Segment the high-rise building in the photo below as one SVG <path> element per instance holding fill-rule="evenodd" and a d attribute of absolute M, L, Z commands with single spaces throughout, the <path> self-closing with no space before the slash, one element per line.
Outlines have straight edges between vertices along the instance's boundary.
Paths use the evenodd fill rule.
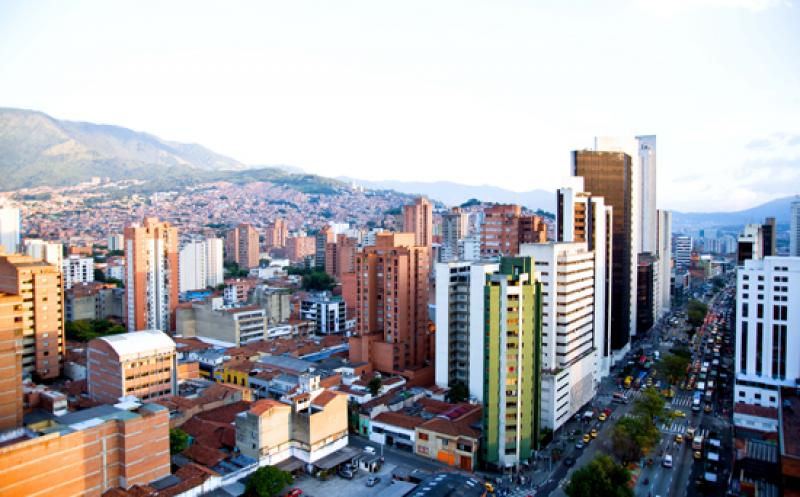
<path fill-rule="evenodd" d="M 376 235 L 376 246 L 365 247 L 355 257 L 356 276 L 356 336 L 350 338 L 350 358 L 352 362 L 368 362 L 373 369 L 383 372 L 396 373 L 427 366 L 431 360 L 431 339 L 428 328 L 429 247 L 415 245 L 415 235 L 411 233 L 381 233 Z"/>
<path fill-rule="evenodd" d="M 534 272 L 534 261 L 529 257 L 502 257 L 500 261 L 499 271 L 489 276 L 484 288 L 485 308 L 483 427 L 481 446 L 484 463 L 495 468 L 513 467 L 530 458 L 537 449 L 540 428 L 542 292 Z"/>
<path fill-rule="evenodd" d="M 636 332 L 636 255 L 635 248 L 639 246 L 638 238 L 637 213 L 635 206 L 636 196 L 634 192 L 637 185 L 630 156 L 621 152 L 591 151 L 573 151 L 572 156 L 572 175 L 584 177 L 584 189 L 594 195 L 603 196 L 606 205 L 613 207 L 611 280 L 613 298 L 611 304 L 611 345 L 613 351 L 622 351 L 628 349 L 630 338 Z"/>
<path fill-rule="evenodd" d="M 677 270 L 684 271 L 688 270 L 691 264 L 692 244 L 692 238 L 687 235 L 673 235 L 672 240 L 672 252 L 675 263 L 675 267 Z"/>
<path fill-rule="evenodd" d="M 346 305 L 343 299 L 337 296 L 332 296 L 328 294 L 320 294 L 303 299 L 301 303 L 300 315 L 301 319 L 316 322 L 316 334 L 328 335 L 329 334 L 343 334 L 346 329 Z"/>
<path fill-rule="evenodd" d="M 3 373 L 0 377 L 0 432 L 21 426 L 23 422 L 22 358 L 23 314 L 23 298 L 19 295 L 0 293 L 0 369 Z"/>
<path fill-rule="evenodd" d="M 315 265 L 316 269 L 325 271 L 326 266 L 327 245 L 331 243 L 335 243 L 336 239 L 336 234 L 332 226 L 326 225 L 315 235 Z"/>
<path fill-rule="evenodd" d="M 586 243 L 586 248 L 594 254 L 594 324 L 596 343 L 600 363 L 599 367 L 600 377 L 609 375 L 613 358 L 611 343 L 611 303 L 613 299 L 611 283 L 612 257 L 613 252 L 611 227 L 613 223 L 613 208 L 605 204 L 604 198 L 583 191 L 583 178 L 577 177 L 572 180 L 574 185 L 557 190 L 556 229 L 556 241 L 568 243 Z"/>
<path fill-rule="evenodd" d="M 791 203 L 790 212 L 790 230 L 789 234 L 790 244 L 790 256 L 800 257 L 800 197 L 798 197 Z"/>
<path fill-rule="evenodd" d="M 484 353 L 484 290 L 487 275 L 494 273 L 499 269 L 498 263 L 462 261 L 436 264 L 435 352 L 435 383 L 442 388 L 451 388 L 460 383 L 468 387 L 469 395 L 479 401 L 483 401 L 484 375 L 483 361 Z"/>
<path fill-rule="evenodd" d="M 326 244 L 325 264 L 325 272 L 339 279 L 345 274 L 355 271 L 354 266 L 355 254 L 357 250 L 357 242 L 354 238 L 350 238 L 344 234 L 340 234 L 335 236 L 335 242 L 330 242 Z"/>
<path fill-rule="evenodd" d="M 520 243 L 544 243 L 547 239 L 546 226 L 538 216 L 523 216 L 521 207 L 517 205 L 497 205 L 485 208 L 481 236 L 481 255 L 485 258 L 497 258 L 503 256 L 516 256 L 519 252 Z"/>
<path fill-rule="evenodd" d="M 156 218 L 145 218 L 143 224 L 136 223 L 125 228 L 125 248 L 126 272 L 125 282 L 126 296 L 126 322 L 129 331 L 148 329 L 171 331 L 175 328 L 175 309 L 178 302 L 179 280 L 178 251 L 178 230 L 167 222 L 161 222 Z"/>
<path fill-rule="evenodd" d="M 124 234 L 112 234 L 108 236 L 107 243 L 108 247 L 107 247 L 109 251 L 124 251 Z"/>
<path fill-rule="evenodd" d="M 208 265 L 206 259 L 207 254 L 206 245 L 203 240 L 190 240 L 181 247 L 179 254 L 179 291 L 182 293 L 191 290 L 197 290 L 206 288 L 208 278 L 207 271 Z"/>
<path fill-rule="evenodd" d="M 4 248 L 5 252 L 10 254 L 15 253 L 19 250 L 21 225 L 19 208 L 6 205 L 0 205 L 0 245 Z"/>
<path fill-rule="evenodd" d="M 306 257 L 315 255 L 315 246 L 316 242 L 315 237 L 307 236 L 294 236 L 287 239 L 287 257 L 293 262 L 298 262 L 303 261 Z"/>
<path fill-rule="evenodd" d="M 42 261 L 38 261 L 29 256 L 17 255 L 0 255 L 0 292 L 17 295 L 23 298 L 23 314 L 21 322 L 23 355 L 22 360 L 23 373 L 27 376 L 35 375 L 42 379 L 50 379 L 58 377 L 63 357 L 64 328 L 63 289 L 62 277 L 60 268 Z"/>
<path fill-rule="evenodd" d="M 39 239 L 23 239 L 23 253 L 34 258 L 34 259 L 43 261 L 61 268 L 63 261 L 63 247 L 62 243 L 44 241 Z"/>
<path fill-rule="evenodd" d="M 464 261 L 477 261 L 481 259 L 481 240 L 479 234 L 471 234 L 458 241 L 458 259 Z"/>
<path fill-rule="evenodd" d="M 800 372 L 800 358 L 797 353 L 800 347 L 800 257 L 776 257 L 770 256 L 762 259 L 747 259 L 737 272 L 735 372 L 734 402 L 773 407 L 779 407 L 779 391 L 781 387 L 796 388 Z"/>
<path fill-rule="evenodd" d="M 532 257 L 542 290 L 541 419 L 542 426 L 555 431 L 577 413 L 595 396 L 601 376 L 601 354 L 605 339 L 605 317 L 603 312 L 595 312 L 596 292 L 604 292 L 603 286 L 595 287 L 595 255 L 584 242 L 570 243 L 526 244 L 521 246 L 521 255 Z"/>
<path fill-rule="evenodd" d="M 441 262 L 447 262 L 458 259 L 459 255 L 458 247 L 459 241 L 467 236 L 467 216 L 459 207 L 454 207 L 451 211 L 442 214 L 442 238 L 440 258 Z"/>
<path fill-rule="evenodd" d="M 658 316 L 662 316 L 670 311 L 671 307 L 671 278 L 672 244 L 671 236 L 672 224 L 672 212 L 659 209 L 657 213 L 658 219 L 658 231 L 657 236 L 658 244 L 657 248 L 659 265 L 658 298 L 660 312 Z"/>
<path fill-rule="evenodd" d="M 94 259 L 91 257 L 86 257 L 72 254 L 64 258 L 62 268 L 64 289 L 67 290 L 80 283 L 89 283 L 94 281 Z"/>
<path fill-rule="evenodd" d="M 288 226 L 285 220 L 277 217 L 272 224 L 267 228 L 266 235 L 266 244 L 268 248 L 281 248 L 285 247 L 288 236 Z"/>
<path fill-rule="evenodd" d="M 776 226 L 776 219 L 773 217 L 767 217 L 762 225 L 762 247 L 761 252 L 763 257 L 777 255 L 776 250 L 776 239 L 777 235 Z"/>
<path fill-rule="evenodd" d="M 249 224 L 243 223 L 227 232 L 226 238 L 225 257 L 228 261 L 237 263 L 241 269 L 250 269 L 258 267 L 259 263 L 259 236 L 257 231 Z"/>
<path fill-rule="evenodd" d="M 424 197 L 418 197 L 413 204 L 403 206 L 403 226 L 405 232 L 415 233 L 415 245 L 430 247 L 433 242 L 432 236 L 433 216 L 433 205 Z"/>
<path fill-rule="evenodd" d="M 223 239 L 214 237 L 205 239 L 206 261 L 206 286 L 212 287 L 216 287 L 224 282 L 224 264 Z"/>
<path fill-rule="evenodd" d="M 637 332 L 642 333 L 647 332 L 654 324 L 657 317 L 657 303 L 655 299 L 658 295 L 657 290 L 659 283 L 660 276 L 658 273 L 660 266 L 657 257 L 649 253 L 642 253 L 638 255 L 637 276 Z"/>
<path fill-rule="evenodd" d="M 86 373 L 87 389 L 90 397 L 98 402 L 112 404 L 119 403 L 121 397 L 134 396 L 141 400 L 150 400 L 177 393 L 177 383 L 176 346 L 172 339 L 165 333 L 159 330 L 143 330 L 93 339 L 88 343 Z"/>
<path fill-rule="evenodd" d="M 763 232 L 763 226 L 759 224 L 749 224 L 744 227 L 743 231 L 739 236 L 737 242 L 737 265 L 742 266 L 747 259 L 759 260 L 763 258 L 764 239 Z"/>

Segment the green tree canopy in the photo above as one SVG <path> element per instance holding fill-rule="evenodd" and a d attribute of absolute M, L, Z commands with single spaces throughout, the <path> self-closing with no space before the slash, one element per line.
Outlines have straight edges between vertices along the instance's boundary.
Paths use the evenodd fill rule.
<path fill-rule="evenodd" d="M 335 285 L 335 279 L 323 271 L 315 271 L 308 274 L 304 275 L 302 279 L 302 288 L 306 290 L 319 291 L 331 291 Z"/>
<path fill-rule="evenodd" d="M 687 316 L 688 320 L 692 325 L 696 327 L 701 325 L 705 318 L 708 309 L 707 305 L 697 300 L 691 299 L 687 305 Z"/>
<path fill-rule="evenodd" d="M 113 323 L 104 319 L 99 320 L 79 320 L 66 322 L 65 327 L 65 333 L 67 338 L 75 341 L 86 342 L 99 337 L 124 333 L 126 332 L 126 328 L 122 325 Z"/>
<path fill-rule="evenodd" d="M 247 480 L 245 491 L 247 496 L 252 497 L 273 497 L 279 494 L 284 488 L 292 483 L 293 479 L 292 475 L 273 466 L 264 466 L 257 469 Z"/>
<path fill-rule="evenodd" d="M 464 383 L 459 381 L 454 384 L 450 389 L 447 394 L 447 398 L 449 402 L 454 403 L 459 403 L 464 402 L 468 399 L 469 395 L 469 391 L 467 387 Z"/>
<path fill-rule="evenodd" d="M 633 406 L 633 412 L 649 423 L 653 424 L 656 418 L 663 416 L 665 404 L 664 400 L 655 388 L 645 388 L 635 402 Z"/>
<path fill-rule="evenodd" d="M 653 424 L 638 416 L 627 416 L 622 418 L 616 423 L 612 432 L 612 449 L 615 456 L 624 463 L 638 460 L 645 453 L 657 443 L 659 436 L 659 431 Z"/>
<path fill-rule="evenodd" d="M 622 466 L 618 464 L 606 455 L 599 455 L 586 466 L 575 471 L 564 490 L 569 497 L 633 497 L 634 493 L 628 484 L 630 480 L 630 473 Z"/>
<path fill-rule="evenodd" d="M 665 354 L 656 365 L 656 369 L 661 377 L 665 379 L 671 384 L 677 383 L 686 373 L 686 369 L 690 361 L 689 358 L 671 354 Z"/>
<path fill-rule="evenodd" d="M 174 428 L 169 430 L 170 449 L 171 454 L 176 454 L 181 452 L 187 448 L 189 443 L 189 438 L 188 434 L 179 428 Z"/>
<path fill-rule="evenodd" d="M 382 386 L 382 382 L 381 377 L 374 377 L 368 382 L 367 387 L 371 394 L 374 396 L 379 392 Z"/>

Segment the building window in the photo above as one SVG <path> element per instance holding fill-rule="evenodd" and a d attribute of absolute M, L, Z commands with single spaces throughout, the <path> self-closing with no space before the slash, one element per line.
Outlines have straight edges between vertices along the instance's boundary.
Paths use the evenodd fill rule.
<path fill-rule="evenodd" d="M 761 319 L 765 316 L 763 316 L 764 312 L 764 308 L 763 304 L 757 304 L 757 318 Z"/>
<path fill-rule="evenodd" d="M 429 440 L 429 437 L 427 433 L 419 433 L 419 439 L 422 440 Z"/>
<path fill-rule="evenodd" d="M 757 330 L 756 331 L 757 334 L 756 339 L 756 356 L 755 361 L 756 375 L 762 375 L 763 371 L 762 361 L 763 351 L 763 323 L 757 321 L 756 326 Z"/>
<path fill-rule="evenodd" d="M 746 302 L 742 304 L 742 306 L 741 317 L 746 318 L 748 317 L 749 306 Z"/>
<path fill-rule="evenodd" d="M 740 368 L 743 374 L 746 374 L 747 369 L 747 365 L 748 335 L 748 322 L 744 320 L 741 324 L 741 335 L 740 358 Z"/>

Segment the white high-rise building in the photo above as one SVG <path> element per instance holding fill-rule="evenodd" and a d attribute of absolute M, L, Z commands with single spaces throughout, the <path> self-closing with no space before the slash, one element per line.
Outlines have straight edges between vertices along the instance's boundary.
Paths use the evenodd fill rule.
<path fill-rule="evenodd" d="M 63 261 L 63 246 L 61 243 L 45 241 L 40 239 L 26 239 L 23 241 L 24 253 L 27 255 L 54 265 L 61 268 Z"/>
<path fill-rule="evenodd" d="M 19 208 L 6 205 L 0 205 L 0 242 L 6 253 L 18 253 L 20 242 L 20 213 Z"/>
<path fill-rule="evenodd" d="M 183 245 L 179 253 L 179 290 L 181 293 L 186 291 L 204 289 L 206 286 L 207 279 L 206 246 L 204 241 L 200 240 L 191 240 Z"/>
<path fill-rule="evenodd" d="M 543 427 L 556 430 L 577 413 L 595 396 L 601 376 L 600 372 L 601 362 L 599 352 L 604 345 L 605 321 L 602 313 L 595 313 L 595 253 L 587 249 L 585 242 L 568 243 L 522 244 L 519 255 L 533 257 L 538 280 L 542 286 L 542 330 L 541 421 Z M 596 316 L 600 316 L 599 326 L 595 328 Z"/>
<path fill-rule="evenodd" d="M 458 259 L 465 261 L 479 261 L 481 258 L 481 251 L 480 253 L 481 244 L 480 235 L 470 235 L 458 241 Z"/>
<path fill-rule="evenodd" d="M 657 317 L 663 316 L 671 310 L 671 270 L 672 248 L 671 232 L 672 226 L 672 212 L 658 209 L 657 214 L 658 223 L 657 236 L 658 245 L 657 250 L 659 268 L 658 273 L 659 275 L 657 293 L 657 308 L 660 312 L 657 313 Z"/>
<path fill-rule="evenodd" d="M 586 248 L 594 254 L 594 317 L 596 341 L 600 363 L 599 372 L 601 377 L 607 376 L 614 360 L 611 337 L 612 269 L 612 240 L 613 208 L 605 203 L 604 198 L 583 192 L 583 179 L 579 177 L 571 178 L 571 186 L 557 190 L 556 241 L 568 243 L 586 243 Z"/>
<path fill-rule="evenodd" d="M 692 237 L 685 235 L 674 235 L 672 238 L 672 252 L 675 262 L 675 268 L 679 270 L 688 270 L 691 264 L 692 242 Z"/>
<path fill-rule="evenodd" d="M 737 272 L 735 380 L 734 401 L 770 407 L 779 407 L 779 388 L 784 387 L 796 388 L 800 372 L 800 310 L 800 257 L 779 257 L 769 256 L 760 260 L 747 259 Z"/>
<path fill-rule="evenodd" d="M 440 257 L 440 262 L 447 262 L 458 259 L 459 255 L 459 241 L 467 235 L 467 215 L 457 207 L 450 211 L 442 214 L 441 233 L 442 239 Z"/>
<path fill-rule="evenodd" d="M 470 396 L 482 402 L 484 385 L 484 289 L 487 275 L 497 272 L 499 268 L 499 263 L 461 261 L 436 264 L 436 301 L 435 320 L 436 324 L 435 347 L 436 351 L 435 364 L 435 381 L 438 386 L 448 388 L 459 382 L 468 387 Z"/>
<path fill-rule="evenodd" d="M 124 251 L 124 234 L 112 234 L 108 236 L 107 243 L 107 247 L 109 251 Z"/>
<path fill-rule="evenodd" d="M 790 256 L 800 257 L 800 197 L 799 197 L 791 203 L 790 214 L 790 231 L 789 235 L 790 239 Z"/>
<path fill-rule="evenodd" d="M 63 260 L 62 270 L 63 274 L 62 278 L 65 289 L 69 289 L 76 284 L 94 282 L 94 259 L 91 257 L 86 257 L 74 254 Z"/>
<path fill-rule="evenodd" d="M 224 282 L 224 256 L 223 251 L 224 243 L 222 238 L 208 238 L 205 240 L 206 258 L 206 285 L 210 287 L 216 287 Z"/>

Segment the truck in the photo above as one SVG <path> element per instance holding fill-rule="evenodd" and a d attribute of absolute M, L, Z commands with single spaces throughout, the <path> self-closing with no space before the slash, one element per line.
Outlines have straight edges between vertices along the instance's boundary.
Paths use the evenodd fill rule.
<path fill-rule="evenodd" d="M 641 388 L 642 384 L 645 380 L 647 373 L 643 371 L 637 375 L 637 376 L 634 382 L 634 388 L 638 389 Z"/>
<path fill-rule="evenodd" d="M 700 392 L 704 392 L 705 390 L 705 382 L 702 381 L 698 381 L 696 385 L 696 390 Z"/>

